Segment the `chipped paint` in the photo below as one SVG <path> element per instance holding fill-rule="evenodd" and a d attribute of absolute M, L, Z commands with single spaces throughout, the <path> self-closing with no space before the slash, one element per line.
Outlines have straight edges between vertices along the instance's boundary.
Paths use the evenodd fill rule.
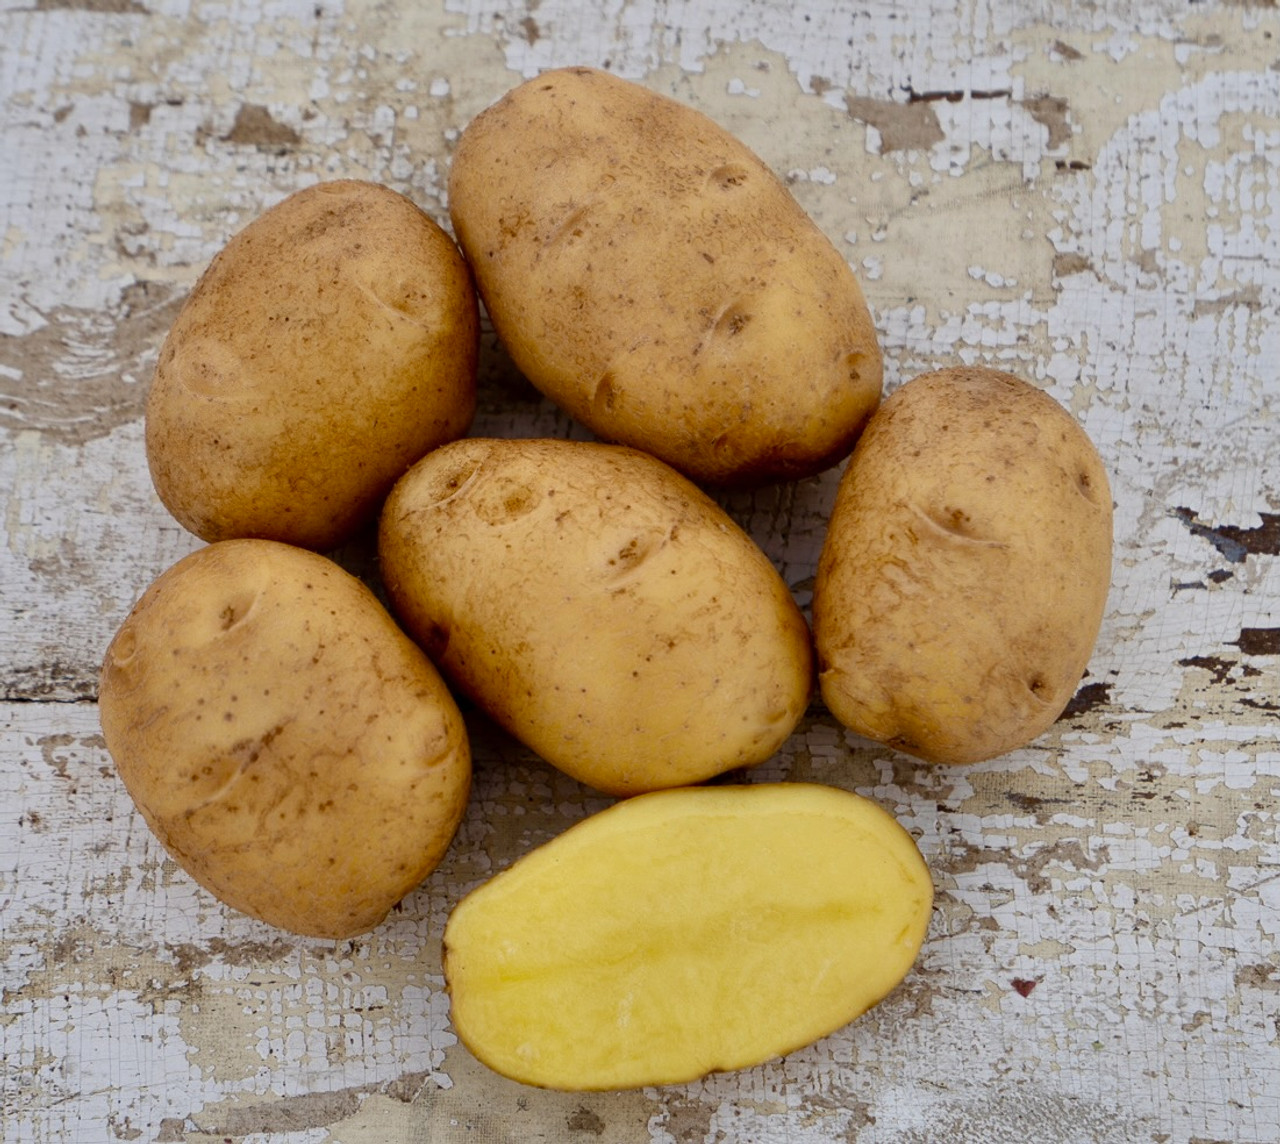
<path fill-rule="evenodd" d="M 159 342 L 176 315 L 181 299 L 170 289 L 141 282 L 124 289 L 114 305 L 104 309 L 76 309 L 61 307 L 40 315 L 41 325 L 25 334 L 0 334 L 0 426 L 16 432 L 35 429 L 43 439 L 77 446 L 140 418 Z"/>

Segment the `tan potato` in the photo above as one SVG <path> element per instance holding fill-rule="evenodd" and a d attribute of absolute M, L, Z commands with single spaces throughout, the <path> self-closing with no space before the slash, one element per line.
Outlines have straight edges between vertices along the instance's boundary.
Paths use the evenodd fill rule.
<path fill-rule="evenodd" d="M 813 679 L 808 628 L 778 572 L 746 533 L 694 485 L 653 457 L 624 447 L 575 441 L 466 439 L 443 447 L 424 458 L 397 484 L 383 510 L 378 543 L 382 575 L 396 614 L 452 681 L 504 727 L 554 766 L 602 791 L 622 795 L 705 780 L 724 771 L 764 761 L 783 743 L 806 709 Z"/>
<path fill-rule="evenodd" d="M 873 418 L 842 477 L 817 571 L 812 612 L 823 700 L 838 720 L 859 733 L 930 761 L 964 763 L 995 757 L 1034 740 L 1059 717 L 1081 681 L 1099 634 L 1111 576 L 1112 506 L 1107 475 L 1095 448 L 1077 422 L 1052 397 L 1011 375 L 983 368 L 953 368 L 917 377 L 892 394 Z"/>
<path fill-rule="evenodd" d="M 212 262 L 190 294 L 163 344 L 146 409 L 146 450 L 158 496 L 182 525 L 207 541 L 249 536 L 274 539 L 318 550 L 334 548 L 375 515 L 395 479 L 429 449 L 465 434 L 474 413 L 478 343 L 478 303 L 468 268 L 452 239 L 407 197 L 373 183 L 342 179 L 294 193 L 241 230 Z"/>
<path fill-rule="evenodd" d="M 471 122 L 460 137 L 449 180 L 450 215 L 495 328 L 514 361 L 533 384 L 599 436 L 648 451 L 698 481 L 726 484 L 800 478 L 830 466 L 846 455 L 880 397 L 883 363 L 863 294 L 848 264 L 765 164 L 738 140 L 694 109 L 601 71 L 574 68 L 548 72 L 519 86 Z"/>
<path fill-rule="evenodd" d="M 100 715 L 107 746 L 142 816 L 171 855 L 194 879 L 229 906 L 273 925 L 315 937 L 340 938 L 370 930 L 436 866 L 449 844 L 465 808 L 470 780 L 469 744 L 459 711 L 436 670 L 364 585 L 325 557 L 271 541 L 240 540 L 206 546 L 174 565 L 149 587 L 109 645 L 101 674 Z"/>
<path fill-rule="evenodd" d="M 621 1089 L 686 1082 L 709 1073 L 753 1066 L 816 1040 L 853 1020 L 885 997 L 908 974 L 925 938 L 933 904 L 931 878 L 911 836 L 880 806 L 844 790 L 807 783 L 673 789 L 624 801 L 578 823 L 466 896 L 453 910 L 444 934 L 444 965 L 455 1032 L 476 1057 L 499 1073 L 528 1084 L 567 1090 Z"/>

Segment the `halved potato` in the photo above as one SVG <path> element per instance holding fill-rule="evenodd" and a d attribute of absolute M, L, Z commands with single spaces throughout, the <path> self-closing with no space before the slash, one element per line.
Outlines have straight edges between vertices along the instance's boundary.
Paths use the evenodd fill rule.
<path fill-rule="evenodd" d="M 878 804 L 837 788 L 800 783 L 684 788 L 640 795 L 584 820 L 522 859 L 458 903 L 445 930 L 445 967 L 457 1035 L 483 1063 L 518 1082 L 565 1090 L 619 1089 L 687 1081 L 711 1072 L 747 1067 L 808 1044 L 850 1022 L 886 996 L 910 970 L 925 937 L 932 905 L 931 877 L 911 836 Z"/>

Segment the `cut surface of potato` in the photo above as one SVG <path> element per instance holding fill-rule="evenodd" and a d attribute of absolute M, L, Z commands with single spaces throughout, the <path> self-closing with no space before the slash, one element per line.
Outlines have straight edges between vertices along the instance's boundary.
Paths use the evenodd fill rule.
<path fill-rule="evenodd" d="M 619 1089 L 687 1081 L 712 1072 L 748 1067 L 806 1045 L 850 1022 L 886 996 L 911 969 L 925 937 L 932 904 L 931 878 L 911 836 L 881 806 L 849 792 L 813 783 L 681 788 L 638 796 L 594 815 L 526 856 L 458 903 L 445 930 L 445 965 L 455 1030 L 476 1057 L 501 1074 L 532 1085 L 568 1090 Z"/>

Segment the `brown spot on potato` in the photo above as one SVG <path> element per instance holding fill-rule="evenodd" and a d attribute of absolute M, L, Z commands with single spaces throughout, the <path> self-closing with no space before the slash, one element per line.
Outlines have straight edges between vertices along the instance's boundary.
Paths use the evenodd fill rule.
<path fill-rule="evenodd" d="M 505 476 L 494 476 L 475 490 L 471 498 L 474 514 L 481 520 L 492 525 L 506 525 L 532 512 L 541 501 L 541 494 L 524 482 Z"/>
<path fill-rule="evenodd" d="M 632 573 L 653 555 L 664 547 L 670 537 L 669 531 L 666 535 L 638 535 L 631 538 L 619 548 L 615 555 L 609 558 L 607 562 L 608 569 L 613 576 L 620 577 Z"/>
<path fill-rule="evenodd" d="M 433 660 L 438 662 L 445 654 L 449 645 L 451 636 L 450 630 L 444 625 L 432 622 L 426 627 L 422 634 L 421 645 L 425 653 Z"/>
<path fill-rule="evenodd" d="M 421 499 L 415 496 L 415 507 L 440 507 L 456 496 L 462 494 L 476 478 L 481 468 L 481 462 L 479 458 L 464 456 L 453 465 L 433 476 L 429 486 L 424 489 Z"/>
<path fill-rule="evenodd" d="M 278 723 L 255 739 L 242 740 L 233 746 L 230 753 L 234 756 L 239 756 L 243 768 L 258 760 L 263 752 L 268 749 L 283 731 L 285 723 Z"/>
<path fill-rule="evenodd" d="M 252 609 L 255 600 L 254 596 L 241 596 L 226 602 L 219 615 L 219 619 L 221 631 L 227 632 L 244 620 Z"/>
<path fill-rule="evenodd" d="M 593 207 L 594 203 L 584 203 L 573 207 L 563 219 L 548 235 L 544 242 L 544 248 L 549 248 L 561 244 L 565 244 L 576 238 L 582 237 L 586 230 L 585 221 Z"/>
<path fill-rule="evenodd" d="M 1076 474 L 1076 488 L 1084 498 L 1094 504 L 1098 504 L 1098 495 L 1091 475 L 1083 469 Z"/>
<path fill-rule="evenodd" d="M 849 380 L 857 386 L 861 386 L 863 377 L 869 362 L 869 355 L 864 351 L 855 350 L 847 352 L 844 357 L 845 367 Z"/>
<path fill-rule="evenodd" d="M 529 488 L 520 488 L 509 493 L 504 499 L 503 506 L 506 513 L 510 516 L 521 515 L 529 509 L 536 499 L 535 494 Z"/>
<path fill-rule="evenodd" d="M 972 517 L 964 510 L 955 506 L 944 506 L 940 508 L 928 508 L 918 505 L 912 505 L 917 516 L 928 523 L 936 531 L 946 534 L 948 538 L 958 539 L 977 544 L 995 547 L 1006 547 L 1003 543 L 983 535 L 975 526 Z"/>
<path fill-rule="evenodd" d="M 610 370 L 606 370 L 599 378 L 592 399 L 592 408 L 597 411 L 603 410 L 612 411 L 617 403 L 617 396 L 614 373 Z"/>
<path fill-rule="evenodd" d="M 640 560 L 640 538 L 633 538 L 621 548 L 616 556 L 610 559 L 608 563 L 613 566 L 631 567 Z"/>
<path fill-rule="evenodd" d="M 726 306 L 719 316 L 715 324 L 715 332 L 720 335 L 732 337 L 741 332 L 751 320 L 752 316 L 740 303 L 735 302 Z"/>
<path fill-rule="evenodd" d="M 708 179 L 708 184 L 723 191 L 733 190 L 745 184 L 748 180 L 749 172 L 743 165 L 730 163 L 722 165 L 713 170 Z"/>
<path fill-rule="evenodd" d="M 127 666 L 137 653 L 137 638 L 136 631 L 130 624 L 121 629 L 111 644 L 111 663 L 114 668 L 121 668 Z"/>

